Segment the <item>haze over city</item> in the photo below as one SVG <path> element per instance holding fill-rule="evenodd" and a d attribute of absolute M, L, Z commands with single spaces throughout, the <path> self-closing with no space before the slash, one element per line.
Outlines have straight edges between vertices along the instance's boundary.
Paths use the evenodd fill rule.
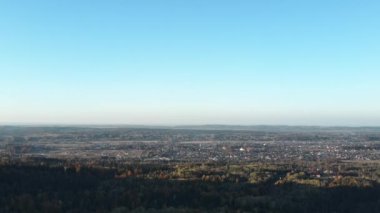
<path fill-rule="evenodd" d="M 136 124 L 159 125 L 200 124 L 338 125 L 347 126 L 380 126 L 380 102 L 378 98 L 380 91 L 380 52 L 380 28 L 379 1 L 227 1 L 223 0 L 167 1 L 46 1 L 0 1 L 0 124 Z"/>

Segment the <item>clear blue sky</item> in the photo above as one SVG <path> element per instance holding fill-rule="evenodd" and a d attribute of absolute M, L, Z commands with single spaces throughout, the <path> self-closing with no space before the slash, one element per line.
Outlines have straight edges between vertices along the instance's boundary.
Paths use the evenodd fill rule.
<path fill-rule="evenodd" d="M 104 123 L 147 124 L 268 124 L 313 125 L 380 125 L 380 2 L 361 0 L 317 0 L 313 1 L 267 0 L 230 0 L 149 0 L 109 0 L 105 1 L 89 0 L 0 0 L 0 123 L 50 123 L 99 124 Z"/>

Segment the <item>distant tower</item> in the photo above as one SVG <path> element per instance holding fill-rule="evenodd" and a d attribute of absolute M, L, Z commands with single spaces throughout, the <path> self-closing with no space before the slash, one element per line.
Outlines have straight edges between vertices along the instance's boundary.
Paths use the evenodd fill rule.
<path fill-rule="evenodd" d="M 14 147 L 10 144 L 9 140 L 6 145 L 6 152 L 8 156 L 8 163 L 11 164 L 13 163 L 14 159 Z"/>

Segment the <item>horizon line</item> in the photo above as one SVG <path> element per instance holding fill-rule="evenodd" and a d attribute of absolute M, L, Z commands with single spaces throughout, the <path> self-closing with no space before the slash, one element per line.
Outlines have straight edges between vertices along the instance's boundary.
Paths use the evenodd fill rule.
<path fill-rule="evenodd" d="M 16 126 L 43 127 L 52 127 L 56 126 L 61 127 L 83 127 L 87 126 L 100 127 L 102 126 L 107 127 L 164 127 L 168 128 L 189 127 L 209 127 L 213 126 L 224 127 L 306 127 L 313 128 L 311 127 L 318 128 L 380 128 L 380 125 L 334 125 L 312 124 L 306 124 L 302 125 L 296 124 L 228 124 L 218 123 L 196 124 L 153 124 L 139 123 L 135 124 L 131 123 L 58 123 L 40 122 L 42 123 L 36 122 L 0 122 L 0 127 L 9 126 L 13 126 L 18 127 Z"/>

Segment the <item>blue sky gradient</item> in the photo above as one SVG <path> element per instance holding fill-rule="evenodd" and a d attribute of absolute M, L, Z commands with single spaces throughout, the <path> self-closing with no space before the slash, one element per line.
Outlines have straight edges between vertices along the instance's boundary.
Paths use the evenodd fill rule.
<path fill-rule="evenodd" d="M 57 0 L 5 0 L 0 2 L 0 123 L 108 124 L 250 124 L 327 125 L 380 125 L 380 1 L 352 0 L 341 1 L 335 0 L 301 1 L 287 0 L 267 1 L 185 0 L 141 0 L 137 1 Z"/>

